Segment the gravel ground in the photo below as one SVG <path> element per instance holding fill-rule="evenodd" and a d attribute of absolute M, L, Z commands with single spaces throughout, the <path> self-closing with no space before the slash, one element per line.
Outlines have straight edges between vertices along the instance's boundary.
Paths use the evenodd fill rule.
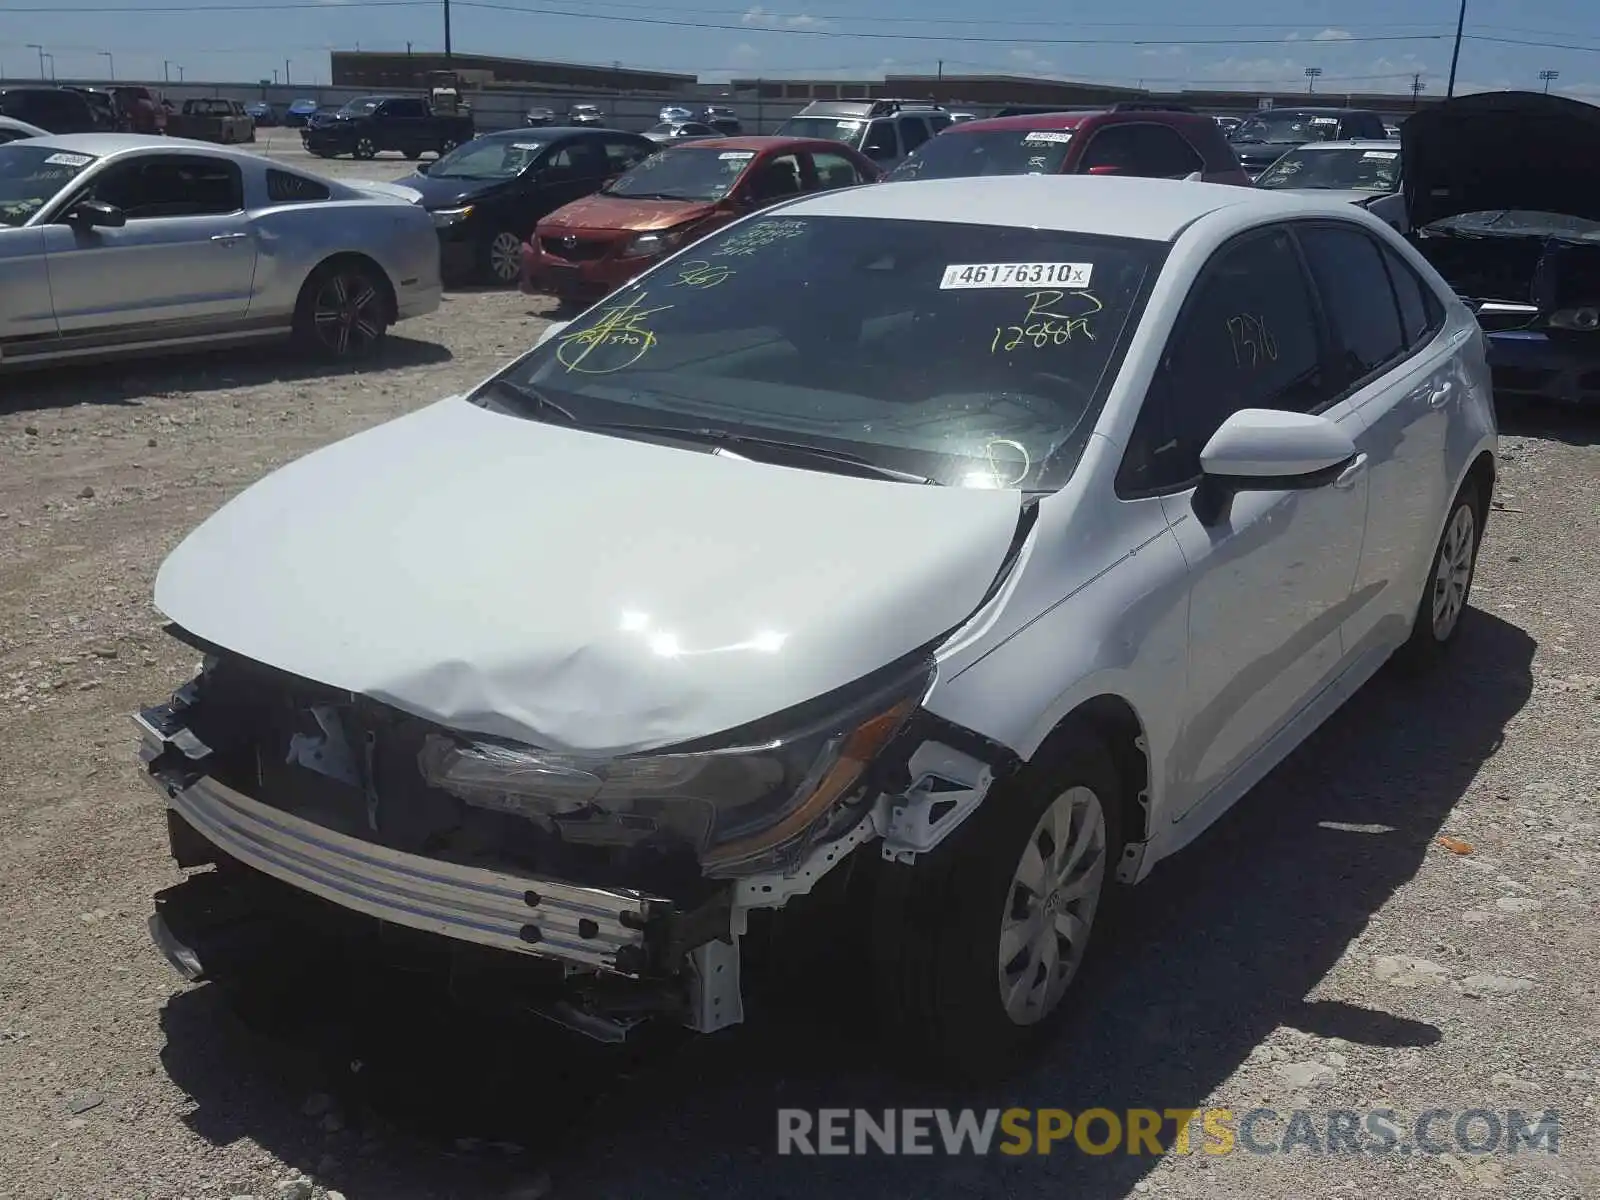
<path fill-rule="evenodd" d="M 148 599 L 156 564 L 185 532 L 249 482 L 306 451 L 471 384 L 535 338 L 549 307 L 513 293 L 452 293 L 438 314 L 402 325 L 381 365 L 356 373 L 312 373 L 279 349 L 5 377 L 0 404 L 0 921 L 0 1196 L 33 1198 L 428 1197 L 711 1195 L 1222 1197 L 1600 1196 L 1600 1155 L 1594 1142 L 1600 1054 L 1594 926 L 1600 906 L 1600 752 L 1595 751 L 1600 684 L 1600 421 L 1547 413 L 1507 413 L 1502 494 L 1484 548 L 1471 623 L 1446 669 L 1419 683 L 1382 675 L 1200 842 L 1137 889 L 1111 953 L 1086 977 L 1072 1023 L 1029 1076 L 991 1092 L 938 1092 L 880 1073 L 871 1029 L 778 1006 L 723 1036 L 607 1051 L 544 1030 L 466 1020 L 415 980 L 286 971 L 270 998 L 244 1010 L 178 982 L 145 937 L 150 894 L 179 879 L 166 854 L 160 803 L 138 776 L 127 714 L 188 676 L 193 654 L 165 640 Z M 1088 1156 L 1069 1148 L 1047 1156 L 950 1160 L 780 1158 L 775 1152 L 776 1107 L 896 1106 L 1335 1109 L 1560 1111 L 1559 1155 L 1471 1153 Z M 406 163 L 304 162 L 322 172 L 395 179 Z M 820 1010 L 853 1015 L 860 1000 L 837 980 Z M 281 130 L 261 150 L 303 159 Z"/>

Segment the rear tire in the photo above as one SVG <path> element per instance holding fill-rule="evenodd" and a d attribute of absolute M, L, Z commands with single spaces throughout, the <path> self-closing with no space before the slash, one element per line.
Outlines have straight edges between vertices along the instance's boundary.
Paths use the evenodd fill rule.
<path fill-rule="evenodd" d="M 413 161 L 420 160 L 422 151 L 414 148 L 404 150 L 404 155 L 407 160 Z"/>
<path fill-rule="evenodd" d="M 375 143 L 370 137 L 363 136 L 357 139 L 352 151 L 354 159 L 366 161 L 375 158 L 377 151 Z"/>
<path fill-rule="evenodd" d="M 383 345 L 391 319 L 390 301 L 385 283 L 375 273 L 375 268 L 350 260 L 322 264 L 306 279 L 296 306 L 293 329 L 296 342 L 317 357 L 333 361 L 358 361 L 374 356 Z"/>
<path fill-rule="evenodd" d="M 441 158 L 453 151 L 459 144 L 456 139 L 447 137 L 440 141 L 437 152 L 437 156 Z"/>
<path fill-rule="evenodd" d="M 1440 661 L 1458 635 L 1467 611 L 1488 501 L 1474 480 L 1467 481 L 1453 501 L 1417 607 L 1411 634 L 1396 656 L 1404 667 L 1414 670 L 1428 669 Z"/>
<path fill-rule="evenodd" d="M 1107 747 L 1083 730 L 1069 728 L 1057 734 L 1016 777 L 996 787 L 954 836 L 910 867 L 885 864 L 873 913 L 873 966 L 884 1025 L 909 1063 L 968 1080 L 992 1079 L 1011 1071 L 1067 1011 L 1073 983 L 1088 952 L 1098 916 L 1103 925 L 1122 844 L 1120 821 L 1123 785 Z"/>

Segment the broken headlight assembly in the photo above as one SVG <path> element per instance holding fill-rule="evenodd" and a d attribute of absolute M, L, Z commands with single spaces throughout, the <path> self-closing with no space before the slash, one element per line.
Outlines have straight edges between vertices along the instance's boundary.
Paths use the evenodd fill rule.
<path fill-rule="evenodd" d="M 650 752 L 604 757 L 544 750 L 529 746 L 436 733 L 427 736 L 418 757 L 424 780 L 474 807 L 518 815 L 576 842 L 660 842 L 692 845 L 705 874 L 717 877 L 745 875 L 789 866 L 864 790 L 869 768 L 917 709 L 934 677 L 933 663 L 921 659 L 912 667 L 879 674 L 846 689 L 722 735 Z"/>

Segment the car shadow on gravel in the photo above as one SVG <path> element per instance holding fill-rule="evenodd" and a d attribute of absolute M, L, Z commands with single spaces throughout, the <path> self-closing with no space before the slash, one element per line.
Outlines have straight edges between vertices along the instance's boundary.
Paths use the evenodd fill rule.
<path fill-rule="evenodd" d="M 1600 407 L 1562 405 L 1534 399 L 1511 399 L 1496 397 L 1496 414 L 1501 434 L 1505 436 L 1546 439 L 1578 447 L 1600 445 Z"/>
<path fill-rule="evenodd" d="M 1307 998 L 1396 890 L 1416 874 L 1450 814 L 1531 693 L 1534 643 L 1522 630 L 1476 609 L 1448 663 L 1420 680 L 1386 669 L 1206 835 L 1132 892 L 1099 957 L 1080 981 L 1071 1018 L 1028 1073 L 1003 1086 L 931 1086 L 886 1066 L 886 1043 L 842 951 L 816 959 L 824 969 L 734 1030 L 708 1039 L 674 1038 L 633 1048 L 600 1047 L 544 1026 L 474 1020 L 441 1001 L 425 979 L 361 972 L 288 979 L 282 996 L 258 996 L 244 1017 L 209 985 L 178 996 L 164 1010 L 166 1070 L 197 1105 L 190 1125 L 216 1143 L 246 1136 L 334 1188 L 391 1198 L 498 1195 L 512 1181 L 549 1169 L 557 1194 L 629 1197 L 649 1195 L 926 1197 L 1024 1194 L 1126 1196 L 1155 1161 L 1122 1153 L 1088 1157 L 1064 1142 L 1048 1157 L 787 1157 L 776 1154 L 777 1108 L 1195 1109 L 1280 1025 L 1376 1048 L 1433 1044 L 1440 1030 L 1378 1010 Z M 340 1115 L 323 1128 L 301 1106 L 310 1092 L 328 1092 Z"/>
<path fill-rule="evenodd" d="M 0 415 L 89 404 L 134 406 L 153 398 L 258 386 L 270 383 L 333 379 L 342 376 L 371 376 L 414 367 L 449 362 L 453 357 L 448 347 L 391 334 L 376 357 L 354 365 L 311 359 L 285 341 L 160 357 L 71 364 L 36 369 L 6 377 L 0 400 Z"/>

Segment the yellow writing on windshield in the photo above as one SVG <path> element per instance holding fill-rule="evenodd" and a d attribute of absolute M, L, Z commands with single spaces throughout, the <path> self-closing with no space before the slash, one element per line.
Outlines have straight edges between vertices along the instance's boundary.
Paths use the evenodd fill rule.
<path fill-rule="evenodd" d="M 1094 341 L 1096 336 L 1091 327 L 1091 320 L 1105 308 L 1103 304 L 1091 291 L 1075 289 L 1071 291 L 1045 290 L 1028 293 L 1029 306 L 1021 322 L 1013 325 L 996 327 L 991 344 L 991 353 L 1010 352 L 1026 344 L 1039 348 L 1064 345 L 1078 338 Z M 1061 310 L 1076 305 L 1087 306 L 1086 311 L 1074 313 Z"/>
<path fill-rule="evenodd" d="M 656 336 L 648 327 L 648 318 L 674 306 L 670 305 L 647 308 L 641 307 L 647 295 L 641 294 L 625 303 L 605 309 L 595 324 L 583 330 L 560 336 L 555 357 L 569 372 L 604 374 L 624 369 L 637 363 L 657 342 Z"/>
<path fill-rule="evenodd" d="M 802 235 L 806 230 L 806 222 L 798 220 L 769 220 L 759 222 L 730 236 L 721 243 L 713 256 L 749 256 L 766 246 Z"/>
<path fill-rule="evenodd" d="M 669 286 L 694 288 L 700 290 L 712 288 L 725 281 L 735 273 L 733 269 L 725 265 L 715 265 L 705 260 L 696 260 L 682 264 L 677 280 Z"/>

